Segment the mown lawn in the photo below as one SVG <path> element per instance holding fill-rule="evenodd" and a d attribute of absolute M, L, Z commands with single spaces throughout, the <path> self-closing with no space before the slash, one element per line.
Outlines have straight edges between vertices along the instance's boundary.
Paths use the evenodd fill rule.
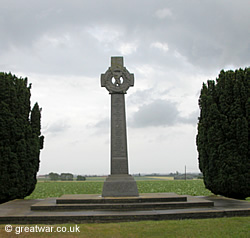
<path fill-rule="evenodd" d="M 24 225 L 13 225 L 13 231 L 9 233 L 5 233 L 5 225 L 0 225 L 0 237 L 72 237 L 101 238 L 142 238 L 147 237 L 154 238 L 158 237 L 179 238 L 222 238 L 226 237 L 239 238 L 245 238 L 250 237 L 250 217 L 236 217 L 232 218 L 225 218 L 190 220 L 160 221 L 152 221 L 130 222 L 118 223 L 96 224 L 78 224 L 77 226 L 80 232 L 74 233 L 66 232 L 43 232 L 38 233 L 32 232 L 23 232 L 18 235 L 14 235 L 17 226 L 20 232 L 20 226 L 26 226 Z M 77 225 L 73 224 L 62 224 L 58 225 L 51 225 L 54 231 L 60 226 L 60 231 L 64 226 L 67 231 L 72 230 Z M 48 227 L 48 225 L 37 225 L 40 227 Z M 36 225 L 26 225 L 30 228 Z"/>

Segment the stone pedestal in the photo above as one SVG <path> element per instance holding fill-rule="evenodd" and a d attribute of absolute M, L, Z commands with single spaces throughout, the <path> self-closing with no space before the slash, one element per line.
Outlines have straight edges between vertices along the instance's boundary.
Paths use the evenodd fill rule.
<path fill-rule="evenodd" d="M 127 69 L 123 65 L 123 57 L 111 57 L 111 67 L 105 72 L 107 73 L 101 75 L 101 86 L 106 88 L 111 95 L 111 173 L 108 177 L 104 183 L 102 195 L 104 197 L 124 197 L 139 196 L 137 186 L 135 181 L 133 177 L 129 175 L 128 166 L 127 140 L 126 125 L 125 100 L 124 96 L 129 87 L 134 85 L 134 75 L 129 73 Z"/>
<path fill-rule="evenodd" d="M 128 197 L 139 196 L 137 185 L 134 179 L 131 175 L 126 174 L 112 175 L 113 174 L 109 175 L 104 183 L 103 188 L 102 196 L 105 197 Z"/>

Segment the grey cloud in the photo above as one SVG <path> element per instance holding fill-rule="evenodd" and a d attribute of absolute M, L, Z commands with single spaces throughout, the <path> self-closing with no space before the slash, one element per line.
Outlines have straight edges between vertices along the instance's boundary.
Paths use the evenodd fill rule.
<path fill-rule="evenodd" d="M 157 99 L 148 104 L 145 104 L 139 107 L 139 108 L 129 120 L 129 124 L 130 126 L 139 128 L 144 127 L 160 127 L 173 126 L 177 124 L 190 124 L 195 125 L 197 122 L 197 112 L 192 113 L 186 117 L 181 116 L 180 113 L 177 108 L 177 104 L 173 102 L 167 100 Z"/>
<path fill-rule="evenodd" d="M 63 120 L 60 120 L 56 121 L 47 126 L 47 129 L 46 127 L 44 132 L 45 136 L 47 134 L 51 134 L 53 135 L 60 134 L 67 130 L 71 127 L 69 123 L 67 121 Z"/>
<path fill-rule="evenodd" d="M 238 2 L 221 0 L 223 1 L 209 1 L 205 2 L 195 1 L 190 2 L 180 8 L 173 8 L 178 11 L 178 22 L 182 24 L 176 28 L 175 34 L 172 35 L 180 52 L 184 55 L 194 64 L 204 67 L 214 67 L 215 65 L 222 67 L 226 64 L 245 64 L 246 59 L 242 59 L 239 53 L 241 50 L 246 51 L 249 46 L 249 41 L 247 36 L 250 33 L 249 28 L 250 26 L 248 10 L 250 3 L 246 0 L 242 0 Z M 178 4 L 179 1 L 174 1 L 174 4 Z M 179 35 L 176 31 L 180 30 Z"/>
<path fill-rule="evenodd" d="M 97 129 L 99 130 L 97 131 L 107 132 L 109 128 L 110 122 L 110 118 L 106 117 L 107 118 L 102 119 L 92 126 Z"/>
<path fill-rule="evenodd" d="M 149 104 L 153 101 L 165 96 L 171 93 L 171 88 L 164 88 L 150 87 L 152 88 L 142 89 L 144 90 L 139 89 L 134 93 L 130 94 L 127 100 L 128 105 L 137 105 L 135 106 Z"/>
<path fill-rule="evenodd" d="M 107 1 L 100 0 L 86 1 L 72 0 L 38 1 L 26 0 L 28 1 L 1 2 L 2 13 L 0 20 L 1 35 L 0 40 L 0 48 L 1 52 L 0 65 L 5 65 L 7 61 L 10 67 L 3 70 L 28 71 L 51 74 L 82 74 L 93 75 L 107 66 L 106 62 L 110 55 L 121 55 L 121 45 L 131 43 L 136 44 L 136 49 L 126 56 L 132 64 L 138 63 L 156 65 L 166 69 L 170 67 L 178 70 L 184 67 L 182 63 L 183 58 L 191 64 L 204 70 L 213 69 L 217 70 L 229 65 L 234 65 L 243 67 L 250 63 L 249 58 L 249 46 L 250 24 L 248 11 L 250 4 L 248 0 L 220 0 L 202 1 L 196 0 L 186 1 L 180 0 L 172 1 L 158 0 L 146 1 L 142 0 L 134 1 L 111 0 Z M 101 34 L 94 37 L 90 33 L 89 29 L 103 29 L 109 42 L 101 40 Z M 150 46 L 157 42 L 168 46 L 168 50 L 161 50 Z M 118 33 L 116 37 L 110 43 L 111 33 L 106 28 Z M 69 40 L 60 43 L 65 37 Z M 177 52 L 182 58 L 176 57 Z"/>
<path fill-rule="evenodd" d="M 176 123 L 178 119 L 178 115 L 179 113 L 176 107 L 176 104 L 172 102 L 158 99 L 154 101 L 149 104 L 146 104 L 140 107 L 139 107 L 138 111 L 134 114 L 133 118 L 130 122 L 129 124 L 134 127 L 138 127 L 159 126 L 170 126 Z"/>
<path fill-rule="evenodd" d="M 249 43 L 250 23 L 248 19 L 248 9 L 250 5 L 249 1 L 243 0 L 239 2 L 231 1 L 214 1 L 202 2 L 195 0 L 187 2 L 178 1 L 165 2 L 164 7 L 171 9 L 172 17 L 170 18 L 152 20 L 150 27 L 142 25 L 137 34 L 144 37 L 140 41 L 140 53 L 146 57 L 142 61 L 147 61 L 151 64 L 156 63 L 166 67 L 170 66 L 181 67 L 179 58 L 175 59 L 175 53 L 177 52 L 193 65 L 198 66 L 206 70 L 211 69 L 216 69 L 224 67 L 229 64 L 235 65 L 250 63 L 246 57 L 249 47 Z M 166 53 L 157 51 L 148 47 L 151 43 L 155 41 L 169 44 L 169 51 Z"/>
<path fill-rule="evenodd" d="M 92 129 L 92 128 L 96 130 L 95 131 L 94 135 L 106 134 L 108 135 L 110 127 L 110 118 L 106 117 L 107 118 L 100 119 L 97 123 L 91 124 L 88 125 L 88 127 Z"/>
<path fill-rule="evenodd" d="M 198 110 L 193 112 L 192 113 L 185 117 L 180 116 L 178 117 L 178 121 L 179 123 L 188 124 L 196 125 L 198 122 L 199 111 Z"/>
<path fill-rule="evenodd" d="M 94 127 L 99 128 L 107 128 L 109 125 L 109 118 L 105 118 L 97 122 L 94 126 Z"/>
<path fill-rule="evenodd" d="M 131 95 L 130 94 L 127 100 L 128 105 L 138 105 L 145 104 L 147 101 L 152 99 L 154 93 L 154 89 L 150 88 L 150 89 L 141 90 L 137 90 L 134 94 L 133 92 Z"/>

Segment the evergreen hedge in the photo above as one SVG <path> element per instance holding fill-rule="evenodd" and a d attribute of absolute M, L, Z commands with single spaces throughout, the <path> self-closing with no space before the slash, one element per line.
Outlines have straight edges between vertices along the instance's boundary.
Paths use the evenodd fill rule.
<path fill-rule="evenodd" d="M 36 177 L 39 167 L 39 159 L 40 151 L 43 147 L 44 138 L 41 134 L 41 109 L 37 103 L 34 106 L 31 111 L 30 101 L 31 93 L 30 94 L 31 84 L 27 85 L 28 81 L 27 78 L 19 78 L 9 73 L 0 73 L 0 202 L 6 202 L 6 201 L 27 196 L 33 191 L 37 182 Z"/>
<path fill-rule="evenodd" d="M 200 114 L 198 126 L 198 132 L 196 140 L 198 152 L 199 167 L 203 174 L 206 188 L 215 194 L 219 194 L 228 197 L 243 199 L 250 196 L 250 145 L 249 141 L 250 137 L 250 68 L 240 69 L 233 71 L 221 71 L 216 81 L 210 80 L 203 84 L 199 100 Z"/>

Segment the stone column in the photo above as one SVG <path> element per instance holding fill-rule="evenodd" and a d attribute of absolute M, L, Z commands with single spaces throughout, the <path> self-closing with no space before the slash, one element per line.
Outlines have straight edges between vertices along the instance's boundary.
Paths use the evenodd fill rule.
<path fill-rule="evenodd" d="M 137 186 L 135 180 L 130 174 L 129 176 L 128 167 L 127 139 L 126 126 L 125 99 L 124 95 L 130 86 L 134 86 L 134 75 L 129 73 L 127 69 L 123 65 L 123 57 L 111 57 L 111 67 L 105 72 L 107 73 L 101 75 L 101 86 L 106 88 L 111 95 L 111 173 L 104 182 L 102 196 L 105 197 L 118 197 L 139 196 Z"/>
<path fill-rule="evenodd" d="M 124 94 L 111 94 L 111 174 L 128 174 L 128 164 L 127 145 L 126 124 L 125 105 L 125 101 Z"/>

